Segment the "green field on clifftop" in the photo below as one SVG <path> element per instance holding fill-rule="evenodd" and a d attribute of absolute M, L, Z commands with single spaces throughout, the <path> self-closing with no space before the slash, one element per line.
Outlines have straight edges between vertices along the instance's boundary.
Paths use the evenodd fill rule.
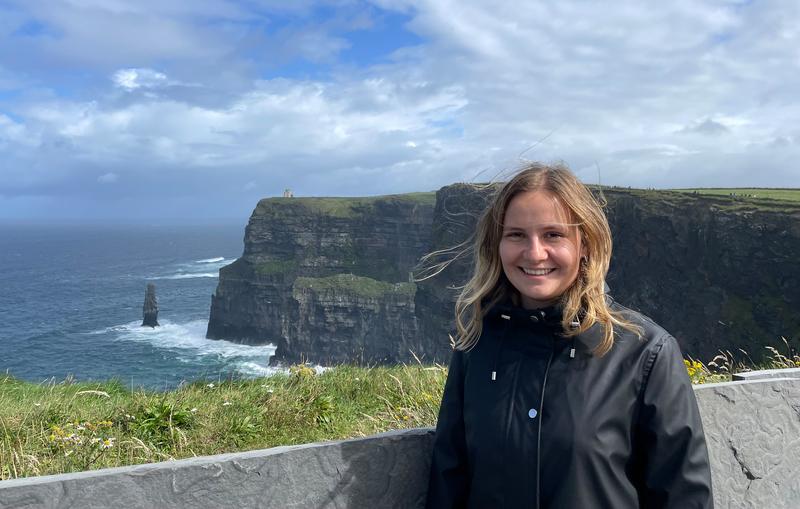
<path fill-rule="evenodd" d="M 689 193 L 695 193 L 703 195 L 709 195 L 745 198 L 756 198 L 796 202 L 800 202 L 800 189 L 796 188 L 690 188 L 688 189 L 675 189 L 674 191 Z"/>
<path fill-rule="evenodd" d="M 288 198 L 280 197 L 263 199 L 259 204 L 259 208 L 274 204 L 281 206 L 293 205 L 303 207 L 317 214 L 343 218 L 353 217 L 360 212 L 363 212 L 381 203 L 388 205 L 394 204 L 427 205 L 432 207 L 435 203 L 436 196 L 435 192 L 418 192 L 401 194 L 364 197 L 294 197 Z"/>

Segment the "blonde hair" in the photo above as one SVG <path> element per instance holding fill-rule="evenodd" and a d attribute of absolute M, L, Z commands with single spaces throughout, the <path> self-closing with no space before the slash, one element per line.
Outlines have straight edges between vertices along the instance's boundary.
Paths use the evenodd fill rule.
<path fill-rule="evenodd" d="M 614 344 L 614 327 L 623 327 L 641 336 L 641 329 L 610 309 L 605 297 L 605 280 L 609 267 L 612 249 L 611 233 L 602 205 L 566 166 L 531 163 L 522 169 L 509 181 L 495 192 L 478 222 L 474 243 L 474 266 L 471 278 L 462 289 L 455 306 L 457 336 L 454 345 L 456 350 L 469 350 L 477 344 L 482 332 L 483 319 L 487 311 L 500 301 L 510 300 L 519 305 L 519 295 L 504 273 L 499 253 L 499 246 L 502 236 L 504 215 L 512 199 L 520 193 L 540 190 L 552 193 L 577 226 L 585 255 L 581 260 L 578 275 L 573 283 L 561 296 L 562 322 L 565 337 L 571 337 L 586 331 L 596 323 L 601 324 L 604 331 L 602 340 L 592 353 L 603 357 Z"/>

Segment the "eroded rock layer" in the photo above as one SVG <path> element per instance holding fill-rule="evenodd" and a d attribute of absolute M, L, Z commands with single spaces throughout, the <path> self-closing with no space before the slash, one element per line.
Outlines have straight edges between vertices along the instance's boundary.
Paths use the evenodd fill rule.
<path fill-rule="evenodd" d="M 276 360 L 291 362 L 408 362 L 416 355 L 428 361 L 448 359 L 456 287 L 466 282 L 472 262 L 467 252 L 434 278 L 414 283 L 409 277 L 421 255 L 453 247 L 470 238 L 490 190 L 455 183 L 436 192 L 368 198 L 273 198 L 260 201 L 246 229 L 243 257 L 220 271 L 220 282 L 213 299 L 207 336 L 253 344 L 276 343 Z M 686 354 L 707 361 L 723 350 L 743 359 L 742 349 L 757 360 L 772 346 L 785 349 L 781 336 L 792 342 L 800 339 L 800 263 L 800 205 L 791 202 L 696 195 L 678 192 L 605 188 L 603 192 L 614 238 L 614 254 L 608 280 L 612 295 L 619 301 L 652 317 L 677 337 Z"/>

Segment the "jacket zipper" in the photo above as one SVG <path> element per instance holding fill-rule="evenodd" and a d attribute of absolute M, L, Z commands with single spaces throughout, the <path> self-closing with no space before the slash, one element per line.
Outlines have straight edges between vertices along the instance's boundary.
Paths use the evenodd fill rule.
<path fill-rule="evenodd" d="M 545 398 L 545 393 L 550 366 L 554 357 L 555 347 L 552 347 L 547 363 L 543 379 L 538 413 L 537 448 L 536 471 L 536 508 L 540 509 L 540 470 L 541 448 L 541 432 L 543 413 L 543 409 Z"/>
<path fill-rule="evenodd" d="M 511 401 L 507 417 L 507 422 L 503 446 L 503 457 L 507 457 L 507 450 L 510 439 L 511 429 L 515 406 L 515 400 L 514 395 L 516 392 L 520 367 L 521 362 L 517 362 L 515 365 L 512 376 Z M 505 495 L 503 495 L 503 507 L 505 507 Z"/>

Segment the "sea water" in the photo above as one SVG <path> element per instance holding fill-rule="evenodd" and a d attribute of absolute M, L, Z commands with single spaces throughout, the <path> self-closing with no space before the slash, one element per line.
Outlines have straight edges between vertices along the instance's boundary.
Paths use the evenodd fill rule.
<path fill-rule="evenodd" d="M 74 226 L 0 225 L 0 371 L 33 382 L 73 378 L 77 380 L 104 380 L 116 378 L 126 385 L 162 390 L 173 388 L 185 381 L 264 376 L 276 371 L 267 364 L 275 349 L 272 345 L 250 346 L 205 338 L 212 295 L 216 287 L 220 268 L 234 261 L 242 252 L 243 224 L 209 226 Z M 147 283 L 155 283 L 158 300 L 160 328 L 141 327 L 143 302 Z"/>

